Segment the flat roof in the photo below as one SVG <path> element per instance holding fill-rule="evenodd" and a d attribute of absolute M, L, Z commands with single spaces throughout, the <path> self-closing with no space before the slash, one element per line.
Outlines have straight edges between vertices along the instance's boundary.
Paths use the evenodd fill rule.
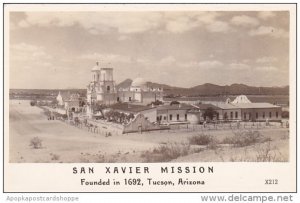
<path fill-rule="evenodd" d="M 158 105 L 157 110 L 187 110 L 195 108 L 194 106 L 186 104 L 181 103 L 181 104 L 165 105 L 159 106 Z"/>
<path fill-rule="evenodd" d="M 217 104 L 218 107 L 222 109 L 242 109 L 259 108 L 278 108 L 281 106 L 277 106 L 269 103 L 242 103 L 232 104 L 221 103 Z"/>
<path fill-rule="evenodd" d="M 219 103 L 215 105 L 218 107 L 220 108 L 218 109 L 226 109 L 224 110 L 229 109 L 237 109 L 241 108 L 236 105 L 225 103 Z"/>
<path fill-rule="evenodd" d="M 209 108 L 211 108 L 215 110 L 217 110 L 221 109 L 221 108 L 215 105 L 211 104 L 197 104 L 193 106 L 197 106 L 200 110 L 205 110 Z"/>
<path fill-rule="evenodd" d="M 139 105 L 127 103 L 117 103 L 112 105 L 111 104 L 110 108 L 116 110 L 130 112 L 136 113 L 147 110 L 154 109 L 155 107 Z"/>
<path fill-rule="evenodd" d="M 238 106 L 236 107 L 243 108 L 280 108 L 280 106 L 275 105 L 268 103 L 239 103 L 234 105 Z"/>

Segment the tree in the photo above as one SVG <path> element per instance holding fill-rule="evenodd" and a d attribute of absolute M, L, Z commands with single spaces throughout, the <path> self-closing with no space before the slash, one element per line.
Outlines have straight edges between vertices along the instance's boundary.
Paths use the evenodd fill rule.
<path fill-rule="evenodd" d="M 212 107 L 210 107 L 206 109 L 203 115 L 203 117 L 204 119 L 209 118 L 211 120 L 213 120 L 214 116 L 218 114 L 217 113 Z"/>
<path fill-rule="evenodd" d="M 163 103 L 163 102 L 159 100 L 155 100 L 157 101 L 152 102 L 149 104 L 148 105 L 148 106 L 155 105 L 156 106 L 164 104 Z"/>
<path fill-rule="evenodd" d="M 179 105 L 181 103 L 177 101 L 173 101 L 169 104 L 172 105 Z"/>
<path fill-rule="evenodd" d="M 31 102 L 30 100 L 30 105 L 33 106 L 35 106 L 37 103 L 37 101 L 33 100 Z"/>

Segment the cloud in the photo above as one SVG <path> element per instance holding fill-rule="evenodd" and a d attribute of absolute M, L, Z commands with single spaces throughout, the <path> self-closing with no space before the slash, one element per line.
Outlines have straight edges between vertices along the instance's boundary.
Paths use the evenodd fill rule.
<path fill-rule="evenodd" d="M 53 57 L 53 56 L 46 52 L 44 48 L 44 47 L 34 45 L 26 43 L 20 43 L 18 44 L 12 44 L 10 47 L 10 62 L 12 69 L 12 71 L 18 71 L 18 74 L 23 71 L 25 75 L 28 75 L 27 71 L 32 70 L 49 71 L 57 69 L 56 68 L 56 66 L 52 63 Z M 36 72 L 38 74 L 42 74 L 37 72 Z"/>
<path fill-rule="evenodd" d="M 97 53 L 94 53 L 90 54 L 84 54 L 79 57 L 81 59 L 86 59 L 91 60 L 98 61 L 106 63 L 117 63 L 119 62 L 124 63 L 128 63 L 132 60 L 127 56 L 126 56 L 115 54 L 105 54 Z"/>
<path fill-rule="evenodd" d="M 233 70 L 245 70 L 250 68 L 250 66 L 246 64 L 242 63 L 231 63 L 230 65 L 229 63 L 229 68 Z"/>
<path fill-rule="evenodd" d="M 227 22 L 221 21 L 216 21 L 212 23 L 208 25 L 207 24 L 207 29 L 209 32 L 213 32 L 226 33 L 231 29 Z"/>
<path fill-rule="evenodd" d="M 182 33 L 193 29 L 196 27 L 200 26 L 201 24 L 199 21 L 191 19 L 189 16 L 185 15 L 180 15 L 182 16 L 177 16 L 177 18 L 173 18 L 166 21 L 166 30 L 173 33 Z"/>
<path fill-rule="evenodd" d="M 209 24 L 214 22 L 218 20 L 216 19 L 222 15 L 220 12 L 208 11 L 206 12 L 197 12 L 195 16 L 196 20 L 204 24 Z"/>
<path fill-rule="evenodd" d="M 217 60 L 213 60 L 211 61 L 202 61 L 198 63 L 198 66 L 201 67 L 209 68 L 212 67 L 218 67 L 223 66 L 223 63 Z"/>
<path fill-rule="evenodd" d="M 190 61 L 180 62 L 176 62 L 176 65 L 180 67 L 187 68 L 196 68 L 207 69 L 216 68 L 220 67 L 224 65 L 221 61 L 217 60 L 206 60 L 202 61 Z"/>
<path fill-rule="evenodd" d="M 10 50 L 11 48 L 10 59 L 13 60 L 25 61 L 34 60 L 38 60 L 36 61 L 43 60 L 47 60 L 52 59 L 52 55 L 49 54 L 45 52 L 44 48 L 40 46 L 37 46 L 25 43 L 18 43 L 20 44 L 15 44 L 11 45 Z"/>
<path fill-rule="evenodd" d="M 216 19 L 223 14 L 216 12 L 88 12 L 27 12 L 25 19 L 19 21 L 18 26 L 22 28 L 27 28 L 31 26 L 48 27 L 52 26 L 63 27 L 68 27 L 78 25 L 87 30 L 90 34 L 97 35 L 101 33 L 107 33 L 112 30 L 116 30 L 121 34 L 143 33 L 144 32 L 154 30 L 158 32 L 162 32 L 181 33 L 192 30 L 198 27 L 205 25 L 207 26 L 208 31 L 215 32 L 226 32 L 228 28 L 227 23 Z"/>
<path fill-rule="evenodd" d="M 167 56 L 169 57 L 162 58 L 158 63 L 159 66 L 168 66 L 173 64 L 177 61 L 176 60 L 173 56 Z"/>
<path fill-rule="evenodd" d="M 288 38 L 289 36 L 288 32 L 280 28 L 276 28 L 271 26 L 261 26 L 256 29 L 254 29 L 250 30 L 249 35 L 252 36 L 264 36 L 268 35 L 271 36 L 275 38 Z"/>
<path fill-rule="evenodd" d="M 269 11 L 260 11 L 262 12 L 258 12 L 257 16 L 262 19 L 264 20 L 268 20 L 266 19 L 272 18 L 276 16 L 275 12 Z"/>
<path fill-rule="evenodd" d="M 255 61 L 258 63 L 270 63 L 278 61 L 278 59 L 274 57 L 268 57 L 266 56 L 264 57 L 259 58 Z"/>
<path fill-rule="evenodd" d="M 131 38 L 127 35 L 122 35 L 118 37 L 119 42 L 120 41 L 124 41 L 129 39 Z"/>
<path fill-rule="evenodd" d="M 259 66 L 255 68 L 256 70 L 263 71 L 276 71 L 279 69 L 277 67 L 273 66 Z"/>
<path fill-rule="evenodd" d="M 246 27 L 251 26 L 253 27 L 259 25 L 259 21 L 255 18 L 245 15 L 238 15 L 240 16 L 235 16 L 232 18 L 230 22 L 235 25 L 238 26 L 244 26 Z"/>
<path fill-rule="evenodd" d="M 146 31 L 155 28 L 159 25 L 161 14 L 157 12 L 152 12 L 151 15 L 141 12 L 133 12 L 129 13 L 123 12 L 107 12 L 109 13 L 101 12 L 103 13 L 95 12 L 82 12 L 78 13 L 68 12 L 26 12 L 26 19 L 22 20 L 18 23 L 19 26 L 25 28 L 31 26 L 50 27 L 48 26 L 67 27 L 77 25 L 77 24 L 88 30 L 92 34 L 98 34 L 104 32 L 106 32 L 112 28 L 116 29 L 121 33 L 137 33 Z"/>

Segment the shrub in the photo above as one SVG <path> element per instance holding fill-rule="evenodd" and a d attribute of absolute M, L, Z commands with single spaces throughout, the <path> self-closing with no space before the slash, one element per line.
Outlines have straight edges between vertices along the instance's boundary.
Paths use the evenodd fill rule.
<path fill-rule="evenodd" d="M 233 137 L 227 137 L 223 139 L 222 143 L 225 144 L 231 144 L 235 147 L 242 147 L 251 145 L 256 143 L 260 143 L 272 140 L 270 138 L 266 138 L 258 131 L 237 131 L 239 132 L 235 132 Z"/>
<path fill-rule="evenodd" d="M 40 138 L 36 137 L 32 138 L 30 141 L 30 145 L 28 146 L 32 146 L 34 149 L 38 149 L 42 147 L 42 140 Z"/>
<path fill-rule="evenodd" d="M 31 102 L 30 100 L 30 105 L 33 106 L 34 106 L 38 103 L 36 101 L 32 100 Z"/>
<path fill-rule="evenodd" d="M 203 134 L 199 134 L 201 135 L 196 135 L 191 137 L 188 139 L 190 144 L 193 145 L 207 145 L 215 141 L 214 140 L 210 135 Z"/>
<path fill-rule="evenodd" d="M 170 105 L 172 106 L 173 105 L 179 105 L 181 103 L 177 101 L 171 101 Z"/>
<path fill-rule="evenodd" d="M 55 160 L 53 161 L 59 160 L 60 156 L 56 154 L 50 154 L 52 155 L 51 160 Z"/>
<path fill-rule="evenodd" d="M 269 141 L 266 146 L 260 146 L 257 150 L 256 161 L 259 162 L 284 162 L 288 161 L 288 159 L 284 157 L 276 147 L 271 147 L 271 143 Z"/>
<path fill-rule="evenodd" d="M 167 162 L 177 158 L 181 156 L 185 156 L 189 154 L 190 149 L 190 145 L 185 144 L 169 143 L 165 145 L 160 145 L 152 150 L 153 151 L 146 151 L 141 154 L 141 157 L 144 158 L 145 162 Z"/>

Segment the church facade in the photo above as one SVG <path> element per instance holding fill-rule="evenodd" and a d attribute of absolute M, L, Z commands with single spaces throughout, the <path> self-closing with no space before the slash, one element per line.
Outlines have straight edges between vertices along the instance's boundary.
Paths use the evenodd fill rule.
<path fill-rule="evenodd" d="M 117 102 L 117 93 L 115 85 L 115 82 L 113 78 L 113 68 L 105 67 L 100 68 L 99 63 L 98 61 L 96 64 L 97 65 L 92 68 L 91 73 L 91 81 L 87 87 L 87 100 L 88 104 L 97 104 L 95 103 L 109 105 L 113 104 Z"/>
<path fill-rule="evenodd" d="M 87 103 L 90 108 L 88 108 L 88 112 L 92 113 L 92 106 L 96 104 L 101 104 L 109 106 L 119 102 L 126 102 L 135 104 L 146 105 L 157 100 L 163 101 L 163 89 L 159 87 L 149 87 L 144 79 L 140 78 L 133 80 L 130 86 L 123 88 L 117 88 L 113 76 L 113 68 L 109 67 L 101 67 L 98 61 L 91 71 L 91 80 L 87 87 Z"/>

